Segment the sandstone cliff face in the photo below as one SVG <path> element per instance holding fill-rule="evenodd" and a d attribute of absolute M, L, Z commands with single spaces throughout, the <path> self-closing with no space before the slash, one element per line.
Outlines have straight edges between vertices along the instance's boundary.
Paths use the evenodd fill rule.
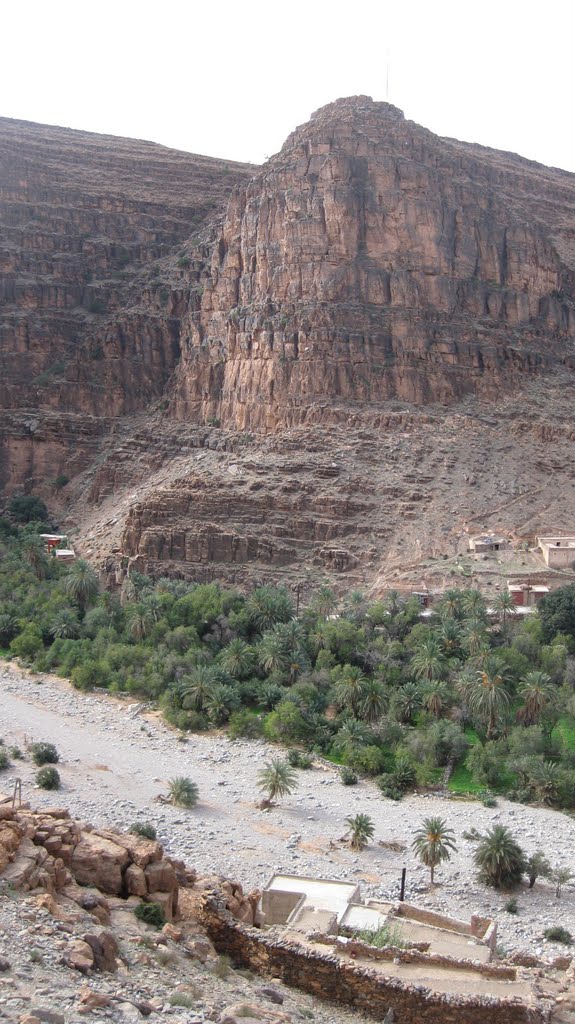
<path fill-rule="evenodd" d="M 167 149 L 154 145 L 0 118 L 0 402 L 3 445 L 0 451 L 0 487 L 37 486 L 64 469 L 70 475 L 89 462 L 100 434 L 109 432 L 112 418 L 143 410 L 160 395 L 179 357 L 179 313 L 186 308 L 194 264 L 186 241 L 203 230 L 208 221 L 222 211 L 235 183 L 252 174 L 249 167 Z"/>
<path fill-rule="evenodd" d="M 144 571 L 245 584 L 270 579 L 310 584 L 343 578 L 346 587 L 389 581 L 407 564 L 416 583 L 428 557 L 451 556 L 466 548 L 468 531 L 494 527 L 520 535 L 574 529 L 575 489 L 571 473 L 573 364 L 575 356 L 575 176 L 505 154 L 433 136 L 388 105 L 357 97 L 327 106 L 291 135 L 281 152 L 255 174 L 253 169 L 134 142 L 0 120 L 0 491 L 34 490 L 43 494 L 66 530 L 78 525 L 77 550 L 105 564 L 111 580 L 126 560 Z M 59 472 L 72 479 L 59 495 L 49 485 Z"/>
<path fill-rule="evenodd" d="M 361 96 L 324 107 L 288 139 L 279 155 L 232 198 L 214 249 L 199 309 L 194 305 L 183 325 L 173 413 L 181 419 L 216 417 L 225 424 L 260 429 L 346 419 L 351 402 L 367 407 L 396 397 L 417 404 L 454 402 L 468 393 L 492 395 L 501 387 L 512 389 L 526 376 L 563 362 L 572 367 L 575 336 L 575 178 L 567 173 L 547 169 L 518 158 L 439 138 L 405 119 L 397 109 Z"/>

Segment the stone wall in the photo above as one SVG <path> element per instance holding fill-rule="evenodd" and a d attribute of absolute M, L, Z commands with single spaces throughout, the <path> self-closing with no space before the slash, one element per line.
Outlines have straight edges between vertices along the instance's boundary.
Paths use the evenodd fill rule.
<path fill-rule="evenodd" d="M 201 898 L 199 916 L 217 950 L 228 955 L 239 965 L 280 979 L 286 983 L 322 998 L 353 1007 L 378 1019 L 383 1019 L 390 1007 L 401 1024 L 487 1024 L 543 1024 L 550 1019 L 550 1007 L 542 1003 L 527 1005 L 518 999 L 500 1000 L 488 997 L 465 997 L 457 995 L 437 993 L 424 986 L 414 986 L 351 962 L 346 962 L 333 955 L 314 951 L 238 923 L 226 912 L 223 900 L 214 892 L 208 892 Z"/>

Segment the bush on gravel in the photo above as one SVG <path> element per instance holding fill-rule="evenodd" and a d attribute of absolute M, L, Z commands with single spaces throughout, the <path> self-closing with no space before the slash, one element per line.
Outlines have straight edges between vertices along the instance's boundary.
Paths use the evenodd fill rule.
<path fill-rule="evenodd" d="M 49 764 L 37 771 L 36 778 L 37 785 L 41 788 L 47 790 L 56 790 L 60 788 L 60 776 L 57 770 Z"/>
<path fill-rule="evenodd" d="M 39 766 L 58 763 L 59 759 L 59 754 L 54 744 L 46 742 L 38 742 L 33 744 L 29 747 L 33 762 Z"/>

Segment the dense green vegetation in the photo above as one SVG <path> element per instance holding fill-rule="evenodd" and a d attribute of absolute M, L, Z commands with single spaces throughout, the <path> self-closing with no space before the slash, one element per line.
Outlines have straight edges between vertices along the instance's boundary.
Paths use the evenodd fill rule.
<path fill-rule="evenodd" d="M 38 669 L 66 676 L 80 689 L 105 688 L 112 692 L 129 692 L 159 703 L 167 720 L 182 731 L 227 727 L 231 737 L 262 735 L 273 742 L 318 753 L 345 767 L 345 782 L 359 774 L 375 776 L 383 794 L 398 799 L 413 786 L 439 786 L 450 776 L 453 793 L 473 793 L 491 801 L 496 793 L 562 807 L 575 807 L 575 617 L 575 588 L 567 587 L 545 598 L 539 616 L 516 622 L 506 592 L 497 597 L 495 616 L 488 616 L 484 598 L 475 590 L 448 590 L 428 621 L 420 621 L 418 603 L 389 594 L 385 602 L 368 603 L 358 591 L 339 603 L 327 587 L 320 587 L 297 618 L 289 591 L 264 585 L 246 596 L 219 586 L 131 575 L 117 596 L 100 590 L 94 569 L 81 559 L 67 568 L 46 555 L 38 535 L 44 525 L 27 519 L 43 509 L 31 499 L 17 502 L 0 524 L 0 648 Z"/>

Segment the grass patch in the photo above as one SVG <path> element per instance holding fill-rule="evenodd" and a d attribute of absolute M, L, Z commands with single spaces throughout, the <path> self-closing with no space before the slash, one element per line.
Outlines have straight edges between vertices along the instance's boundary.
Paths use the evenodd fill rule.
<path fill-rule="evenodd" d="M 401 948 L 406 948 L 407 944 L 403 938 L 400 927 L 396 924 L 385 923 L 376 929 L 364 929 L 356 931 L 352 934 L 352 938 L 377 948 L 384 948 L 388 947 Z"/>
<path fill-rule="evenodd" d="M 465 764 L 460 764 L 455 769 L 449 781 L 448 786 L 449 791 L 456 794 L 469 794 L 477 796 L 484 792 L 485 786 L 474 780 L 471 773 Z"/>
<path fill-rule="evenodd" d="M 553 731 L 553 735 L 559 738 L 564 749 L 568 751 L 575 751 L 575 720 L 567 716 L 563 716 L 559 720 Z"/>

